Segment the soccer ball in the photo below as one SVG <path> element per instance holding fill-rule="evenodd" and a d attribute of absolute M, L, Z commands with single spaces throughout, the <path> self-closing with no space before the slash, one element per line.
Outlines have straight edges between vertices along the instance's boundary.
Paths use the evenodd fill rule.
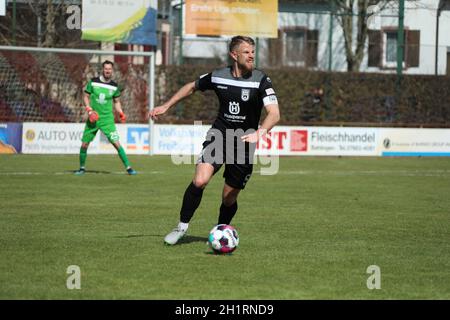
<path fill-rule="evenodd" d="M 223 224 L 219 224 L 212 229 L 209 234 L 208 241 L 209 245 L 215 253 L 230 253 L 234 251 L 237 247 L 239 243 L 239 237 L 237 232 L 235 228 L 229 225 Z"/>

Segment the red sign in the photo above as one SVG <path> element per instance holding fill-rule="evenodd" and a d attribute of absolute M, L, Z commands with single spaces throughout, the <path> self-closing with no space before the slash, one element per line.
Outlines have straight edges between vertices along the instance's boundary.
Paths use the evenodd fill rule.
<path fill-rule="evenodd" d="M 305 152 L 307 151 L 308 141 L 308 134 L 307 130 L 291 130 L 291 140 L 290 142 L 291 146 L 291 151 L 298 151 Z"/>
<path fill-rule="evenodd" d="M 264 150 L 283 150 L 284 148 L 284 142 L 287 138 L 287 132 L 285 131 L 271 131 L 265 135 L 258 141 L 257 145 L 257 149 Z"/>

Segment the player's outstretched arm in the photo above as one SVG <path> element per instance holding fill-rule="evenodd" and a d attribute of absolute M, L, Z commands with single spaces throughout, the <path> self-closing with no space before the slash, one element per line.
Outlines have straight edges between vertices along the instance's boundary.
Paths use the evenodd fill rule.
<path fill-rule="evenodd" d="M 150 110 L 148 114 L 148 118 L 150 118 L 154 120 L 156 120 L 158 116 L 164 114 L 166 111 L 179 102 L 189 96 L 195 92 L 195 81 L 186 84 L 177 91 L 168 101 L 161 105 L 154 108 L 154 109 Z"/>

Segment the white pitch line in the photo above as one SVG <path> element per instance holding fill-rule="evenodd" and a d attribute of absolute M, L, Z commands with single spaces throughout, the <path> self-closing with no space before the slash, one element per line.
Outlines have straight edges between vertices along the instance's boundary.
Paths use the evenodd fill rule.
<path fill-rule="evenodd" d="M 274 175 L 322 175 L 345 176 L 414 176 L 448 177 L 450 176 L 450 170 L 427 170 L 423 171 L 419 170 L 388 170 L 373 171 L 364 170 L 360 171 L 334 170 L 326 171 L 318 170 L 320 171 L 312 170 L 291 170 L 287 171 L 281 170 Z M 256 170 L 255 173 L 260 173 L 260 170 Z"/>
<path fill-rule="evenodd" d="M 344 170 L 280 170 L 274 175 L 303 175 L 308 176 L 321 175 L 344 176 L 419 176 L 442 177 L 450 177 L 450 170 L 382 170 L 378 171 L 374 170 L 363 170 L 359 171 L 355 170 L 350 171 Z M 63 175 L 73 175 L 75 176 L 73 171 L 56 172 L 22 171 L 16 172 L 0 171 L 0 176 L 40 176 Z M 84 174 L 88 176 L 99 175 L 106 175 L 110 174 L 115 175 L 127 175 L 127 173 L 123 171 L 108 172 L 104 171 L 92 172 L 88 171 Z M 166 174 L 169 172 L 165 171 L 138 171 L 138 175 L 143 175 Z M 260 174 L 262 170 L 254 170 L 254 174 Z"/>
<path fill-rule="evenodd" d="M 74 172 L 69 171 L 67 172 L 0 172 L 0 176 L 28 176 L 39 175 L 43 176 L 48 175 L 74 175 Z M 109 174 L 116 175 L 129 175 L 125 172 L 91 172 L 87 171 L 84 175 L 105 175 Z M 139 171 L 137 175 L 144 175 L 159 174 L 164 173 L 166 172 L 160 171 Z"/>

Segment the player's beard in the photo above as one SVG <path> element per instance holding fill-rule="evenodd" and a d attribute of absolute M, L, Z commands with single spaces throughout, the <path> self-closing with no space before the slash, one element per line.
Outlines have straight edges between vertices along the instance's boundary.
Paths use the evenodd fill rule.
<path fill-rule="evenodd" d="M 111 75 L 110 73 L 108 77 L 103 71 L 103 77 L 106 81 L 110 81 L 112 77 L 112 73 Z"/>
<path fill-rule="evenodd" d="M 251 61 L 246 61 L 243 63 L 238 63 L 238 68 L 242 71 L 240 72 L 244 75 L 253 71 L 254 67 L 254 62 L 253 60 Z"/>

